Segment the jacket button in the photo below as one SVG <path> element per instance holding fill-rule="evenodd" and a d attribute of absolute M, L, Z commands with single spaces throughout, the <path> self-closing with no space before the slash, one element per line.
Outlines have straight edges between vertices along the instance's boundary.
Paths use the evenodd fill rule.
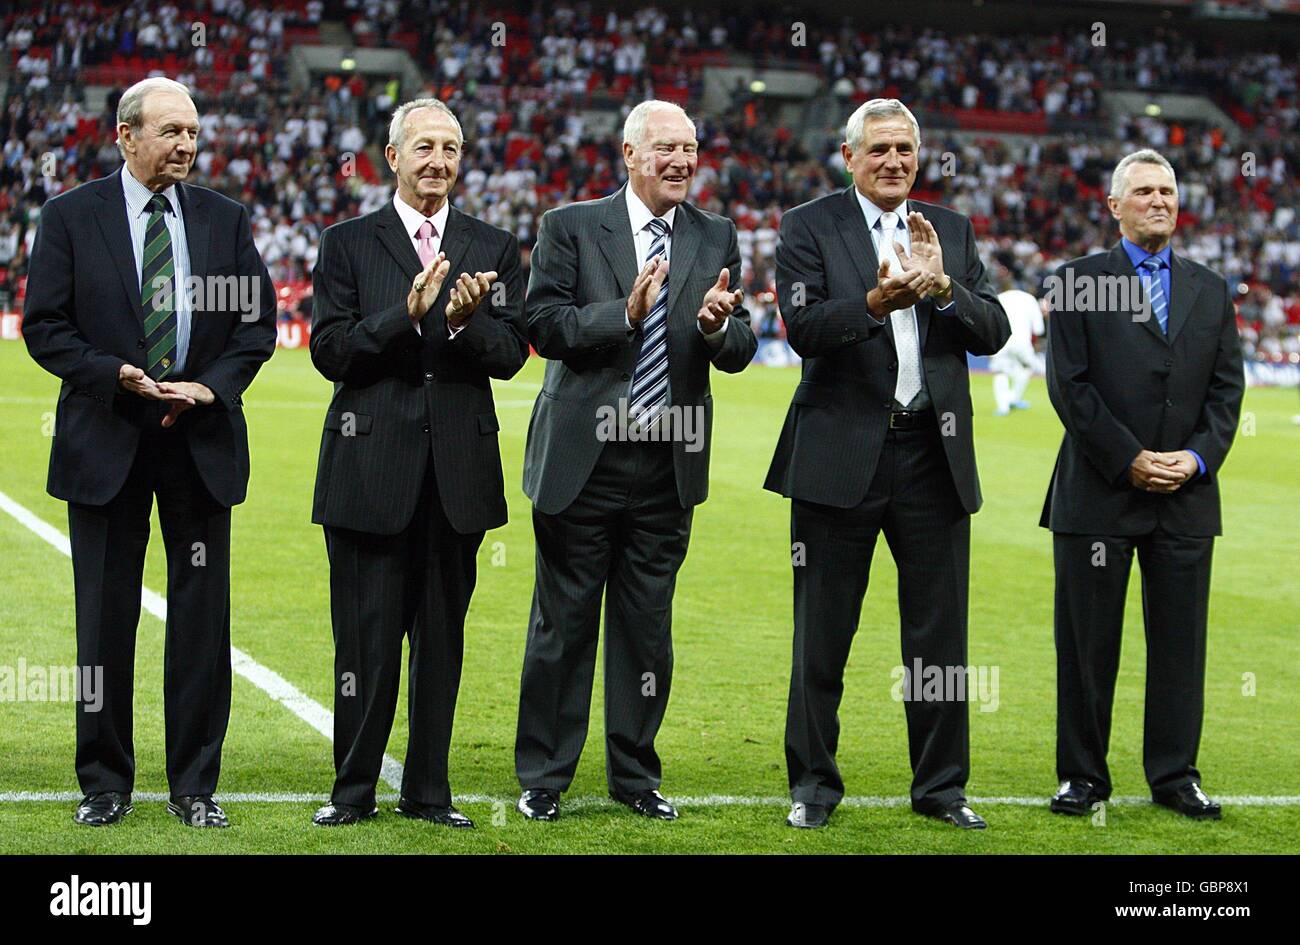
<path fill-rule="evenodd" d="M 1164 363 L 1165 368 L 1166 367 L 1172 367 L 1172 360 L 1166 359 Z"/>
<path fill-rule="evenodd" d="M 887 409 L 891 407 L 891 403 L 890 401 L 886 401 L 882 403 L 882 406 Z"/>
<path fill-rule="evenodd" d="M 427 382 L 432 382 L 434 379 L 434 374 L 431 372 L 426 372 L 423 379 Z"/>
<path fill-rule="evenodd" d="M 620 375 L 622 381 L 628 381 L 631 379 L 629 373 L 624 373 Z"/>
<path fill-rule="evenodd" d="M 140 349 L 145 349 L 146 343 L 143 339 L 139 339 L 136 346 Z"/>
<path fill-rule="evenodd" d="M 1165 404 L 1167 407 L 1171 407 L 1174 405 L 1172 400 L 1170 399 L 1166 399 Z"/>
<path fill-rule="evenodd" d="M 891 362 L 888 366 L 888 370 L 892 372 L 896 370 L 897 366 L 896 362 Z"/>
<path fill-rule="evenodd" d="M 430 432 L 430 427 L 427 423 L 422 426 L 422 432 L 426 434 Z"/>

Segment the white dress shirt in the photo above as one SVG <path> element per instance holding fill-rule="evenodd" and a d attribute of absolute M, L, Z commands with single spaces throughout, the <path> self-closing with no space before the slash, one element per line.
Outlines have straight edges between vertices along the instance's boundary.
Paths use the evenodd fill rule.
<path fill-rule="evenodd" d="M 636 255 L 636 270 L 638 275 L 648 262 L 648 254 L 654 242 L 654 234 L 648 227 L 649 221 L 655 218 L 653 213 L 634 192 L 629 182 L 625 189 L 628 211 Z M 676 209 L 675 205 L 659 217 L 669 228 L 669 232 L 664 241 L 664 254 L 669 262 L 671 279 L 671 258 L 672 230 Z M 703 327 L 697 322 L 697 326 L 705 339 L 712 347 L 720 346 L 730 318 L 724 320 L 721 328 L 712 333 L 705 333 Z M 625 314 L 628 330 L 633 330 L 630 320 Z M 653 307 L 654 300 L 650 300 Z"/>
<path fill-rule="evenodd" d="M 191 331 L 191 312 L 189 294 L 186 290 L 186 281 L 190 274 L 190 261 L 182 209 L 176 185 L 172 185 L 160 192 L 170 202 L 171 210 L 164 217 L 172 247 L 176 291 L 172 292 L 177 323 L 175 376 L 182 372 L 186 363 Z M 149 216 L 147 205 L 155 193 L 134 177 L 127 167 L 123 165 L 121 175 L 136 271 L 136 285 L 142 283 L 144 242 Z"/>
<path fill-rule="evenodd" d="M 418 256 L 419 246 L 419 230 L 427 220 L 431 223 L 434 231 L 432 241 L 435 254 L 440 251 L 449 215 L 450 203 L 445 200 L 441 208 L 431 217 L 427 217 L 419 211 L 408 204 L 395 192 L 393 204 Z M 459 328 L 449 328 L 449 336 L 454 338 L 464 325 Z M 422 323 L 413 321 L 413 326 L 418 333 L 422 334 Z M 447 278 L 454 279 L 460 274 L 449 273 Z"/>

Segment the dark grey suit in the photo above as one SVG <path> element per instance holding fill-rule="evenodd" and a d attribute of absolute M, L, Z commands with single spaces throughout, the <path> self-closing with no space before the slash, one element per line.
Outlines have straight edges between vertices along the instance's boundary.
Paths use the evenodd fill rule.
<path fill-rule="evenodd" d="M 734 223 L 683 203 L 676 210 L 670 252 L 668 328 L 667 332 L 671 405 L 697 408 L 703 417 L 703 449 L 692 453 L 680 439 L 670 443 L 601 442 L 597 429 L 598 410 L 627 398 L 641 344 L 641 331 L 628 332 L 625 317 L 628 296 L 638 269 L 624 189 L 609 197 L 552 210 L 543 217 L 532 262 L 527 304 L 530 340 L 549 363 L 528 431 L 523 488 L 533 502 L 537 550 L 536 583 L 522 678 L 516 754 L 517 773 L 523 788 L 568 788 L 586 736 L 602 592 L 606 594 L 606 717 L 607 773 L 610 787 L 627 792 L 657 788 L 662 772 L 653 744 L 667 701 L 671 679 L 671 603 L 676 574 L 687 550 L 692 507 L 706 499 L 712 410 L 708 367 L 737 373 L 750 362 L 757 345 L 743 306 L 732 313 L 722 344 L 714 351 L 699 332 L 696 316 L 704 296 L 725 264 L 733 287 L 741 285 L 740 260 Z"/>
<path fill-rule="evenodd" d="M 335 802 L 370 808 L 391 726 L 398 692 L 403 636 L 410 634 L 409 740 L 402 794 L 407 800 L 438 806 L 450 805 L 447 759 L 462 659 L 464 619 L 475 582 L 475 556 L 485 530 L 506 523 L 506 507 L 490 378 L 513 377 L 527 358 L 518 245 L 514 236 L 451 208 L 441 246 L 451 265 L 441 291 L 416 332 L 407 313 L 407 294 L 422 265 L 391 202 L 376 212 L 332 226 L 323 233 L 313 277 L 314 301 L 310 348 L 314 365 L 336 388 L 324 422 L 312 520 L 324 526 L 330 562 L 331 605 L 335 645 Z M 462 272 L 497 271 L 505 292 L 503 305 L 490 292 L 453 340 L 443 315 L 455 278 Z"/>
<path fill-rule="evenodd" d="M 1222 276 L 1176 254 L 1171 255 L 1167 336 L 1153 312 L 1077 311 L 1069 298 L 1049 319 L 1047 375 L 1050 398 L 1066 428 L 1039 524 L 1052 530 L 1056 573 L 1055 626 L 1058 674 L 1057 765 L 1059 779 L 1090 779 L 1102 799 L 1110 796 L 1111 784 L 1106 758 L 1128 580 L 1135 551 L 1141 566 L 1147 653 L 1147 673 L 1144 769 L 1152 794 L 1164 795 L 1201 778 L 1195 766 L 1202 725 L 1208 603 L 1214 535 L 1222 533 L 1218 476 L 1235 434 L 1244 388 L 1242 359 L 1230 287 Z M 1129 483 L 1128 469 L 1142 448 L 1158 451 L 1195 450 L 1207 468 L 1169 495 L 1144 492 Z M 1137 277 L 1121 243 L 1109 251 L 1069 261 L 1056 274 L 1063 286 L 1101 277 Z"/>
<path fill-rule="evenodd" d="M 857 626 L 876 540 L 883 530 L 898 568 L 904 666 L 965 667 L 970 515 L 982 504 L 975 460 L 966 354 L 996 353 L 1008 339 L 1011 329 L 979 258 L 970 221 L 954 211 L 916 201 L 907 204 L 933 224 L 942 245 L 945 270 L 953 281 L 954 307 L 940 313 L 930 300 L 915 306 L 924 385 L 933 406 L 912 430 L 889 429 L 898 368 L 892 322 L 873 319 L 864 300 L 876 283 L 877 254 L 853 186 L 786 212 L 776 256 L 778 297 L 791 345 L 805 360 L 765 486 L 792 499 L 795 636 L 786 737 L 790 789 L 795 801 L 834 807 L 845 791 L 835 760 L 844 668 Z M 913 771 L 912 804 L 923 812 L 963 799 L 969 769 L 968 722 L 965 702 L 905 702 Z"/>

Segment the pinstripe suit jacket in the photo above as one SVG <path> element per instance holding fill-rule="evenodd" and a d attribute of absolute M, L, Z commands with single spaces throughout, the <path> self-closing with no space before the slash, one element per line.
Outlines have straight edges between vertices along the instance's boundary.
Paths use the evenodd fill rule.
<path fill-rule="evenodd" d="M 438 490 L 447 519 L 460 534 L 501 526 L 507 519 L 498 442 L 499 425 L 488 378 L 508 379 L 518 372 L 528 356 L 518 244 L 515 236 L 451 208 L 442 247 L 451 263 L 447 279 L 417 334 L 407 314 L 406 301 L 411 284 L 423 267 L 391 201 L 373 213 L 333 225 L 322 233 L 313 279 L 314 300 L 310 349 L 314 365 L 336 385 L 322 433 L 312 520 L 318 524 L 379 534 L 397 534 L 411 521 L 431 456 Z M 456 276 L 496 270 L 506 293 L 501 305 L 489 294 L 454 339 L 449 340 L 444 313 Z"/>
<path fill-rule="evenodd" d="M 852 184 L 844 191 L 824 196 L 784 214 L 776 256 L 778 297 L 790 345 L 803 359 L 802 380 L 795 391 L 764 487 L 786 496 L 843 508 L 855 507 L 865 498 L 884 442 L 897 375 L 897 357 L 890 318 L 881 325 L 866 312 L 866 295 L 875 285 L 879 262 Z M 909 199 L 908 208 L 919 212 L 934 226 L 942 246 L 945 270 L 953 280 L 954 308 L 939 314 L 930 300 L 915 306 L 926 386 L 941 424 L 946 459 L 965 510 L 974 514 L 982 501 L 974 454 L 971 404 L 966 354 L 994 354 L 1010 337 L 1010 326 L 977 253 L 973 229 L 967 217 L 945 208 Z"/>
<path fill-rule="evenodd" d="M 524 490 L 540 512 L 554 515 L 569 506 L 587 482 L 604 445 L 597 437 L 598 407 L 618 408 L 619 399 L 628 397 L 643 333 L 627 331 L 625 318 L 627 298 L 637 274 L 636 255 L 624 188 L 610 196 L 550 210 L 543 216 L 532 258 L 527 302 L 529 339 L 540 354 L 549 359 L 542 389 L 535 404 L 528 433 L 523 480 Z M 751 362 L 757 345 L 743 305 L 732 313 L 722 345 L 714 352 L 704 340 L 695 318 L 705 295 L 726 265 L 732 288 L 741 285 L 741 263 L 733 221 L 682 203 L 675 214 L 669 274 L 668 344 L 670 404 L 704 408 L 703 449 L 689 453 L 680 438 L 672 444 L 679 501 L 687 509 L 707 498 L 712 409 L 709 381 L 709 363 L 728 373 L 740 372 Z"/>

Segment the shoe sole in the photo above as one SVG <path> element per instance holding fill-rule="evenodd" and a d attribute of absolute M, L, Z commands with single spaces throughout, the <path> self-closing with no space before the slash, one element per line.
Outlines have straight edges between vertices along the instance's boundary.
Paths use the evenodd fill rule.
<path fill-rule="evenodd" d="M 1056 801 L 1052 801 L 1050 807 L 1052 813 L 1079 817 L 1086 816 L 1090 809 L 1090 804 L 1082 809 L 1071 806 L 1060 805 Z"/>
<path fill-rule="evenodd" d="M 79 826 L 96 827 L 103 827 L 112 826 L 118 823 L 134 810 L 133 805 L 127 805 L 121 813 L 115 820 L 98 822 L 77 820 L 74 812 L 73 822 Z"/>
<path fill-rule="evenodd" d="M 526 819 L 541 822 L 552 822 L 558 820 L 560 815 L 558 811 L 553 814 L 537 814 L 529 811 L 522 806 L 517 804 L 515 809 Z"/>
<path fill-rule="evenodd" d="M 230 827 L 229 821 L 218 824 L 206 823 L 196 824 L 187 818 L 182 810 L 169 802 L 167 808 L 167 812 L 178 819 L 183 825 L 197 829 L 225 829 Z"/>
<path fill-rule="evenodd" d="M 351 826 L 378 817 L 377 811 L 373 811 L 363 815 L 359 815 L 353 819 L 332 822 L 328 821 L 319 821 L 313 818 L 312 822 L 314 826 L 329 828 L 338 827 Z"/>
<path fill-rule="evenodd" d="M 1153 803 L 1158 806 L 1168 809 L 1184 817 L 1194 820 L 1220 820 L 1222 815 L 1221 810 L 1212 812 L 1201 812 L 1187 813 L 1170 804 L 1155 799 Z"/>
<path fill-rule="evenodd" d="M 471 822 L 465 823 L 459 823 L 439 821 L 430 819 L 419 814 L 407 811 L 399 807 L 394 807 L 393 812 L 408 819 L 419 820 L 454 829 L 474 829 L 475 825 Z"/>

